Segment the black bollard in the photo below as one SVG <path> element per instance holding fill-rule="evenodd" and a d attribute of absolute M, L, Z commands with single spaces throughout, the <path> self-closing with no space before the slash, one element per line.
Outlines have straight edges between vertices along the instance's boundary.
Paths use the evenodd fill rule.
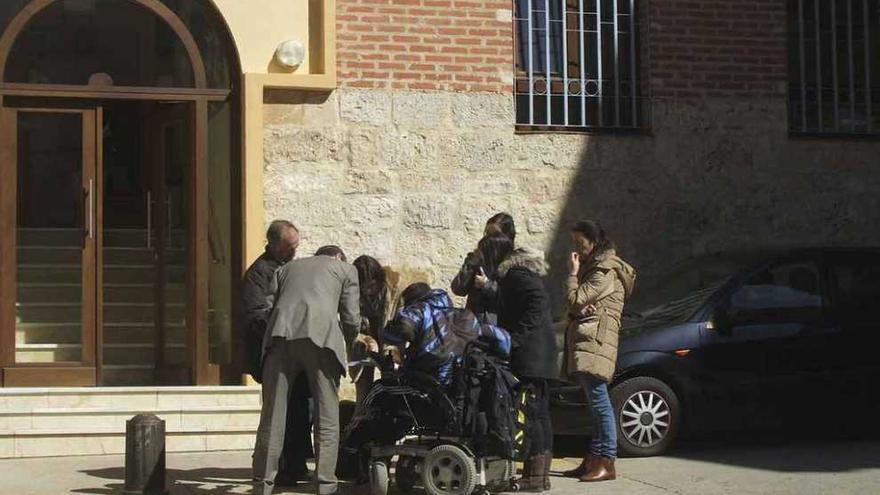
<path fill-rule="evenodd" d="M 123 493 L 127 495 L 163 495 L 168 493 L 166 486 L 165 441 L 165 421 L 152 414 L 139 414 L 126 422 L 126 440 L 125 481 Z"/>

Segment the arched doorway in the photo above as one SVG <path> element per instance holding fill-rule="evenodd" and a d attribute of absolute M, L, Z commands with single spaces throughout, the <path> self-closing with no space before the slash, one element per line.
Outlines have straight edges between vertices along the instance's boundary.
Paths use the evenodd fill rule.
<path fill-rule="evenodd" d="M 219 364 L 231 363 L 231 302 L 240 232 L 237 219 L 239 153 L 238 57 L 224 21 L 209 0 L 11 0 L 0 7 L 0 95 L 3 99 L 0 127 L 0 232 L 0 358 L 4 386 L 208 384 L 219 382 Z"/>

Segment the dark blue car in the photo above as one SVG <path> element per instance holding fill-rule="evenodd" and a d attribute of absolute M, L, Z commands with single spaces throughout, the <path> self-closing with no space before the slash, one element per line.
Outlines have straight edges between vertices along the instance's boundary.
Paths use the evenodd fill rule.
<path fill-rule="evenodd" d="M 720 255 L 689 261 L 651 287 L 638 287 L 626 310 L 621 335 L 617 370 L 610 394 L 617 413 L 620 454 L 630 456 L 649 456 L 664 453 L 679 434 L 788 428 L 805 431 L 871 428 L 880 413 L 880 324 L 877 317 L 880 306 L 880 248 L 815 248 L 741 255 Z M 582 392 L 575 386 L 563 385 L 553 393 L 554 428 L 561 434 L 585 434 L 590 432 L 589 415 Z"/>

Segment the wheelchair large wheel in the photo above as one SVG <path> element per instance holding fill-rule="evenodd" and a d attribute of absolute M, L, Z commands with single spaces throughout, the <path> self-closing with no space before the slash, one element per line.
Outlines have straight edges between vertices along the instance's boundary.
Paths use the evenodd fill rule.
<path fill-rule="evenodd" d="M 424 459 L 422 469 L 422 481 L 425 492 L 429 495 L 471 495 L 475 488 L 477 475 L 474 460 L 462 449 L 453 445 L 440 445 L 431 450 Z"/>
<path fill-rule="evenodd" d="M 408 493 L 412 491 L 419 479 L 419 475 L 417 471 L 418 459 L 410 456 L 400 456 L 395 465 L 395 483 L 397 487 L 401 492 Z"/>
<path fill-rule="evenodd" d="M 388 464 L 383 460 L 371 461 L 369 472 L 369 479 L 371 495 L 388 495 L 389 489 L 389 471 Z"/>

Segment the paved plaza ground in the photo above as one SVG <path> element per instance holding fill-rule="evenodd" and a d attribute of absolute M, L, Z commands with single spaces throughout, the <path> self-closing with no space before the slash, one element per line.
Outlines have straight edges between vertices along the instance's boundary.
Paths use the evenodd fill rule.
<path fill-rule="evenodd" d="M 853 494 L 866 495 L 880 493 L 880 440 L 784 443 L 772 442 L 738 442 L 734 445 L 704 442 L 679 446 L 672 456 L 642 459 L 623 459 L 617 462 L 620 477 L 617 481 L 589 485 L 554 476 L 552 493 L 562 495 L 649 495 L 669 493 L 692 494 L 791 494 L 806 495 Z M 115 494 L 121 491 L 124 475 L 124 457 L 108 456 L 0 460 L 0 492 L 4 495 Z M 167 460 L 171 495 L 249 494 L 250 453 L 241 451 L 201 454 L 171 454 Z M 558 457 L 554 464 L 554 472 L 573 467 L 578 461 L 572 457 Z M 277 490 L 276 493 L 313 493 L 307 484 L 291 490 Z M 364 491 L 345 485 L 343 494 L 366 495 Z"/>

